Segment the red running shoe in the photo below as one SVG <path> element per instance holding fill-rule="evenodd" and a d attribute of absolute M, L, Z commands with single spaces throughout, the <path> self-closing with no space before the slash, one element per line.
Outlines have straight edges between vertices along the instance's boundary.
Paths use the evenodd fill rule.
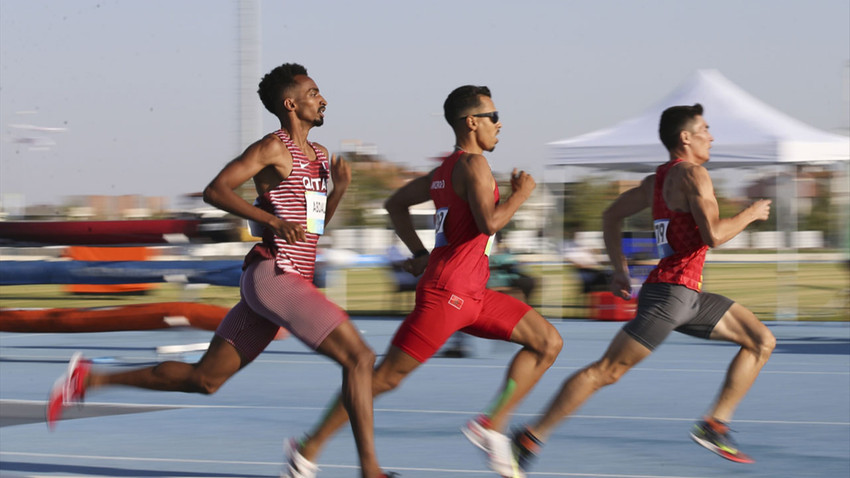
<path fill-rule="evenodd" d="M 83 358 L 81 352 L 76 352 L 71 357 L 66 374 L 58 379 L 50 392 L 46 408 L 46 419 L 48 426 L 51 430 L 55 427 L 55 423 L 61 418 L 64 408 L 69 405 L 83 403 L 85 392 L 85 380 L 89 373 L 92 365 L 90 361 Z"/>

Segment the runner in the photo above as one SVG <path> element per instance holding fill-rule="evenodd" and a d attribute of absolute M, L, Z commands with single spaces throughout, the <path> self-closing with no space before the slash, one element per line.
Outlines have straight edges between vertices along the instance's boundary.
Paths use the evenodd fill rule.
<path fill-rule="evenodd" d="M 52 429 L 66 405 L 81 402 L 88 390 L 111 385 L 122 385 L 155 390 L 213 394 L 232 376 L 255 359 L 267 346 L 282 326 L 311 348 L 339 363 L 343 368 L 341 403 L 350 414 L 363 478 L 388 477 L 380 469 L 374 448 L 372 394 L 372 373 L 375 361 L 375 354 L 364 342 L 344 311 L 327 299 L 312 283 L 315 265 L 316 245 L 325 225 L 332 217 L 351 180 L 350 168 L 343 159 L 332 156 L 329 162 L 327 148 L 306 138 L 310 130 L 323 124 L 327 102 L 302 65 L 284 64 L 271 71 L 260 81 L 258 93 L 266 109 L 279 119 L 281 127 L 250 146 L 238 157 L 225 166 L 204 191 L 205 201 L 223 210 L 263 225 L 263 242 L 254 246 L 245 259 L 240 284 L 241 300 L 221 322 L 204 356 L 195 364 L 169 361 L 150 367 L 125 372 L 101 373 L 92 370 L 90 362 L 75 354 L 64 377 L 60 379 L 51 391 L 47 407 L 47 422 Z M 284 446 L 287 458 L 282 476 L 305 478 L 315 476 L 317 467 L 294 454 L 294 443 L 288 440 Z M 254 207 L 233 191 L 251 178 L 260 196 L 260 207 Z M 328 178 L 333 181 L 333 190 L 328 194 Z"/>
<path fill-rule="evenodd" d="M 709 159 L 713 139 L 703 115 L 702 105 L 674 106 L 662 112 L 659 129 L 661 140 L 669 152 L 669 161 L 658 167 L 655 174 L 646 177 L 639 186 L 622 194 L 604 213 L 603 234 L 609 257 L 614 268 L 611 287 L 614 294 L 624 299 L 631 297 L 631 281 L 621 244 L 623 219 L 651 207 L 659 253 L 661 259 L 640 290 L 637 315 L 615 337 L 602 358 L 569 377 L 539 420 L 520 429 L 512 437 L 520 466 L 525 469 L 558 424 L 572 414 L 597 390 L 613 383 L 652 352 L 674 330 L 705 339 L 729 341 L 740 345 L 741 349 L 731 363 L 719 394 L 702 421 L 694 425 L 690 435 L 696 442 L 723 457 L 736 462 L 751 463 L 752 459 L 738 449 L 729 434 L 728 424 L 736 408 L 753 383 L 775 347 L 775 338 L 765 325 L 749 310 L 725 297 L 702 291 L 702 272 L 707 249 L 727 242 L 745 229 L 751 222 L 768 219 L 770 200 L 759 200 L 731 218 L 721 219 L 711 179 L 704 165 Z"/>
<path fill-rule="evenodd" d="M 444 113 L 456 136 L 455 151 L 444 159 L 442 165 L 402 187 L 385 202 L 397 234 L 414 255 L 406 261 L 406 269 L 415 275 L 424 274 L 418 283 L 415 308 L 399 328 L 385 357 L 374 373 L 373 390 L 378 395 L 396 388 L 402 380 L 427 360 L 458 330 L 484 338 L 514 342 L 523 346 L 513 359 L 496 399 L 486 412 L 470 421 L 463 429 L 464 434 L 477 446 L 487 453 L 490 467 L 502 476 L 522 476 L 512 458 L 510 439 L 502 433 L 514 409 L 556 359 L 562 345 L 561 337 L 553 326 L 527 304 L 505 294 L 486 289 L 489 273 L 488 256 L 494 235 L 507 224 L 535 187 L 534 179 L 525 172 L 514 172 L 511 181 L 512 195 L 500 204 L 497 185 L 483 152 L 494 150 L 501 124 L 488 87 L 462 86 L 452 92 L 444 103 Z M 346 410 L 336 403 L 322 422 L 300 443 L 299 452 L 306 460 L 315 461 L 323 446 L 347 420 Z M 436 245 L 430 255 L 416 233 L 408 210 L 411 206 L 433 199 L 436 209 Z"/>

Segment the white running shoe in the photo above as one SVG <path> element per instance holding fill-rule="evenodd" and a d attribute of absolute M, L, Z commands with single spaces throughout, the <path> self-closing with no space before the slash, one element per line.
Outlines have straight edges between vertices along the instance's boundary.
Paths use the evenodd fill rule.
<path fill-rule="evenodd" d="M 484 415 L 480 415 L 468 421 L 461 429 L 462 432 L 467 439 L 474 445 L 483 451 L 488 453 L 486 436 L 490 423 L 488 418 Z"/>
<path fill-rule="evenodd" d="M 511 439 L 503 434 L 489 429 L 487 434 L 489 466 L 492 470 L 506 478 L 526 478 L 519 466 L 513 454 Z"/>
<path fill-rule="evenodd" d="M 504 478 L 527 478 L 519 466 L 513 454 L 511 439 L 503 434 L 489 428 L 490 421 L 485 415 L 481 415 L 468 422 L 461 430 L 470 442 L 487 454 L 489 467 Z"/>
<path fill-rule="evenodd" d="M 301 455 L 298 450 L 298 443 L 295 439 L 291 438 L 284 441 L 284 450 L 286 462 L 280 476 L 282 478 L 315 478 L 319 467 L 314 463 L 308 460 Z"/>

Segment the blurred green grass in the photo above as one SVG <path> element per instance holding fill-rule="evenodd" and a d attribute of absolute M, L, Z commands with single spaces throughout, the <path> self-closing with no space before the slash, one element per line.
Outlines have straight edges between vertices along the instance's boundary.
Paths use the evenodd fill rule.
<path fill-rule="evenodd" d="M 789 306 L 797 309 L 797 320 L 850 320 L 850 271 L 845 263 L 812 263 L 790 264 L 758 263 L 708 263 L 705 270 L 705 290 L 727 296 L 749 308 L 762 320 L 777 320 L 777 311 Z M 0 308 L 20 308 L 111 307 L 143 303 L 179 301 L 191 301 L 230 307 L 239 300 L 239 290 L 234 287 L 158 284 L 152 291 L 138 295 L 87 294 L 83 295 L 67 293 L 62 285 L 0 286 Z M 413 308 L 413 292 L 396 292 L 394 281 L 388 270 L 379 268 L 359 268 L 337 271 L 328 276 L 328 286 L 325 291 L 331 299 L 343 306 L 351 315 L 404 315 Z M 577 273 L 571 265 L 531 265 L 526 267 L 527 272 L 538 279 L 538 285 L 529 301 L 545 316 L 551 318 L 584 318 L 588 312 Z"/>

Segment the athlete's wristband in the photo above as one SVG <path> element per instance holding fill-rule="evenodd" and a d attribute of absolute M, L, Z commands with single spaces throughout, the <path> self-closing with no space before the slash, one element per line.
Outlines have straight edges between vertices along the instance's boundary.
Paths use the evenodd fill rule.
<path fill-rule="evenodd" d="M 418 251 L 417 250 L 414 254 L 413 252 L 413 258 L 416 259 L 417 259 L 423 256 L 429 255 L 429 251 L 426 249 L 422 249 Z"/>

